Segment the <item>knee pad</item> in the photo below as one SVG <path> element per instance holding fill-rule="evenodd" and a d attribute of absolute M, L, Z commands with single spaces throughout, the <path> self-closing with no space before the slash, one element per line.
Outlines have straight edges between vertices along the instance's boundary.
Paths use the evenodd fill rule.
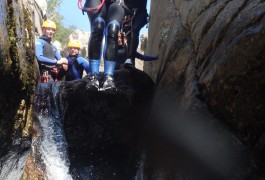
<path fill-rule="evenodd" d="M 107 30 L 106 34 L 107 32 L 106 37 L 108 38 L 112 38 L 117 39 L 119 30 L 120 28 L 120 24 L 116 21 L 111 21 L 107 26 Z"/>
<path fill-rule="evenodd" d="M 99 17 L 95 19 L 92 25 L 92 33 L 95 33 L 99 35 L 103 36 L 104 26 L 105 28 L 105 22 L 103 18 Z"/>
<path fill-rule="evenodd" d="M 106 42 L 105 46 L 104 55 L 105 60 L 107 60 L 116 61 L 118 50 L 118 33 L 120 26 L 118 22 L 114 20 L 109 23 L 106 30 Z"/>

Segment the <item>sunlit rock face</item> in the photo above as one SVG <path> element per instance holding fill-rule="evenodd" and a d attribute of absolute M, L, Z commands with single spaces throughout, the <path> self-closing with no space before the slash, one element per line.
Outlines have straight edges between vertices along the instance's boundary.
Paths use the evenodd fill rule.
<path fill-rule="evenodd" d="M 85 50 L 85 56 L 83 57 L 87 57 L 88 55 L 88 43 L 90 35 L 90 33 L 88 32 L 77 29 L 69 36 L 69 40 L 76 39 L 74 40 L 79 40 L 81 44 L 81 51 L 84 50 Z"/>
<path fill-rule="evenodd" d="M 27 2 L 29 0 L 24 0 L 25 2 L 25 4 L 31 4 L 33 8 L 32 8 L 34 11 L 34 18 L 35 30 L 38 36 L 41 36 L 42 34 L 41 25 L 42 27 L 42 22 L 45 16 L 46 16 L 47 8 L 47 0 L 35 0 L 31 2 L 33 2 L 32 4 Z"/>
<path fill-rule="evenodd" d="M 30 2 L 27 7 L 22 1 L 1 1 L 0 4 L 0 48 L 0 103 L 0 142 L 1 146 L 0 153 L 0 157 L 5 154 L 11 143 L 11 139 L 14 134 L 13 130 L 16 129 L 17 134 L 25 136 L 29 136 L 28 128 L 30 125 L 30 113 L 32 96 L 34 89 L 36 76 L 35 71 L 36 64 L 34 50 L 34 26 L 32 18 L 33 16 L 33 10 Z"/>
<path fill-rule="evenodd" d="M 265 100 L 264 95 L 265 81 L 264 77 L 265 71 L 265 35 L 265 5 L 263 1 L 234 1 L 222 0 L 218 1 L 212 0 L 194 0 L 188 1 L 182 0 L 166 1 L 152 0 L 151 5 L 151 20 L 149 26 L 148 42 L 146 54 L 151 54 L 159 51 L 159 62 L 145 63 L 145 70 L 157 84 L 155 96 L 155 104 L 159 105 L 163 104 L 167 107 L 174 107 L 183 111 L 193 112 L 195 110 L 207 115 L 206 118 L 217 119 L 226 125 L 231 131 L 246 147 L 249 150 L 248 155 L 254 155 L 254 159 L 261 169 L 262 175 L 265 170 L 260 167 L 264 166 L 265 159 L 263 153 L 265 149 L 264 133 L 265 127 Z"/>
<path fill-rule="evenodd" d="M 145 54 L 145 51 L 148 39 L 148 35 L 146 34 L 141 34 L 140 36 L 140 40 L 139 45 L 137 51 L 142 54 Z M 137 58 L 135 60 L 135 67 L 140 70 L 143 70 L 144 65 L 144 61 Z"/>
<path fill-rule="evenodd" d="M 45 17 L 47 10 L 47 0 L 35 0 L 35 3 L 40 7 L 38 8 L 42 10 L 43 17 L 44 15 Z"/>
<path fill-rule="evenodd" d="M 64 50 L 62 48 L 62 46 L 60 42 L 56 40 L 56 41 L 53 42 L 53 46 L 54 44 L 59 51 L 60 51 Z"/>

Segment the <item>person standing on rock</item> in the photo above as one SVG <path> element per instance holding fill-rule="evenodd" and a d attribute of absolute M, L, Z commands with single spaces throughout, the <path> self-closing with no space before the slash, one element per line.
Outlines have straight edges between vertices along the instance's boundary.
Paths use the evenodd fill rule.
<path fill-rule="evenodd" d="M 101 54 L 102 46 L 102 41 L 105 34 L 105 46 L 103 50 L 104 64 L 104 76 L 103 81 L 101 84 L 103 90 L 117 90 L 113 78 L 115 66 L 117 60 L 118 48 L 118 33 L 120 29 L 120 25 L 125 13 L 124 9 L 121 5 L 120 0 L 86 0 L 84 7 L 79 6 L 79 8 L 86 12 L 90 21 L 91 27 L 91 33 L 90 37 L 88 50 L 89 54 L 89 62 L 90 68 L 89 81 L 87 87 L 90 88 L 96 88 L 97 90 L 100 88 L 99 79 L 99 70 Z"/>
<path fill-rule="evenodd" d="M 69 81 L 78 79 L 82 79 L 83 71 L 85 70 L 88 75 L 89 71 L 89 64 L 88 60 L 87 60 L 80 55 L 80 49 L 81 45 L 79 41 L 77 40 L 70 40 L 68 44 L 68 49 L 69 55 L 66 57 L 68 61 L 68 69 L 66 75 L 66 81 Z"/>
<path fill-rule="evenodd" d="M 37 39 L 36 40 L 35 44 L 36 56 L 38 62 L 39 68 L 39 73 L 40 77 L 38 78 L 40 82 L 56 81 L 61 80 L 61 79 L 64 75 L 66 70 L 67 70 L 67 66 L 68 62 L 66 58 L 62 58 L 59 51 L 58 50 L 51 42 L 53 37 L 56 30 L 56 25 L 53 21 L 49 20 L 45 20 L 42 25 L 42 29 L 43 35 Z"/>
<path fill-rule="evenodd" d="M 124 66 L 129 65 L 134 67 L 135 65 L 135 60 L 139 43 L 139 39 L 140 31 L 148 21 L 148 15 L 146 7 L 147 7 L 147 0 L 124 0 L 126 16 L 129 23 L 129 29 L 125 29 L 126 37 L 127 35 L 128 47 L 128 58 L 125 63 Z"/>

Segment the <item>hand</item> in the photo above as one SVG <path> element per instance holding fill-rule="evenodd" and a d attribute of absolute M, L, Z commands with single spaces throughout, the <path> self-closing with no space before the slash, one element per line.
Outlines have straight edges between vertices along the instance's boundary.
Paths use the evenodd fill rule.
<path fill-rule="evenodd" d="M 61 58 L 61 59 L 57 61 L 57 64 L 62 66 L 65 71 L 67 71 L 68 67 L 68 60 L 65 58 Z"/>
<path fill-rule="evenodd" d="M 56 64 L 60 65 L 64 64 L 68 65 L 68 60 L 66 58 L 62 58 L 56 62 L 58 63 Z"/>

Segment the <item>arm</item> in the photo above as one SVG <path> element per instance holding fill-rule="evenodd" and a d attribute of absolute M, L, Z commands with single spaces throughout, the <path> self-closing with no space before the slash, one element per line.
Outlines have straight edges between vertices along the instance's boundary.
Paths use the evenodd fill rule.
<path fill-rule="evenodd" d="M 81 64 L 84 68 L 87 74 L 88 74 L 90 70 L 89 69 L 89 61 L 84 58 L 80 56 L 80 57 L 77 58 L 78 64 Z"/>
<path fill-rule="evenodd" d="M 144 61 L 151 61 L 159 59 L 158 58 L 158 56 L 151 56 L 143 55 L 138 52 L 136 52 L 135 57 Z"/>
<path fill-rule="evenodd" d="M 37 39 L 35 45 L 36 52 L 36 56 L 37 60 L 44 64 L 49 65 L 56 65 L 56 61 L 57 62 L 55 59 L 51 59 L 43 56 L 43 41 L 41 39 Z"/>
<path fill-rule="evenodd" d="M 58 50 L 56 46 L 53 45 L 53 46 L 56 50 L 54 55 L 56 59 L 57 60 L 56 65 L 62 65 L 65 70 L 69 69 L 68 68 L 68 60 L 66 58 L 62 58 L 62 57 L 59 50 Z"/>
<path fill-rule="evenodd" d="M 53 45 L 55 48 L 56 49 L 55 54 L 55 58 L 58 60 L 60 60 L 62 57 L 59 50 L 58 50 L 56 46 Z"/>

